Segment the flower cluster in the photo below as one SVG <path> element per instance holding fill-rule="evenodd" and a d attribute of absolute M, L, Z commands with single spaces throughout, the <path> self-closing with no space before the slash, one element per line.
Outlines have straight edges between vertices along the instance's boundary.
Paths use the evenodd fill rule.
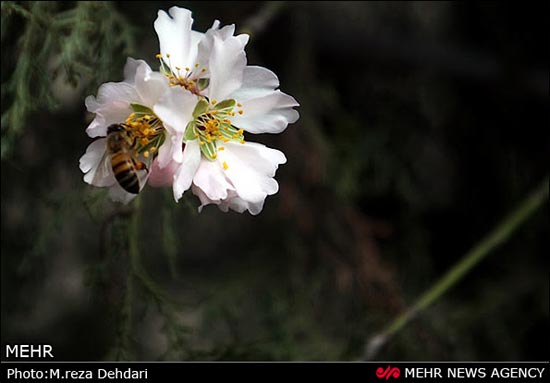
<path fill-rule="evenodd" d="M 278 166 L 286 162 L 285 155 L 279 151 L 245 139 L 245 133 L 279 133 L 299 118 L 296 99 L 278 90 L 279 84 L 277 76 L 267 68 L 247 65 L 245 49 L 249 37 L 245 34 L 235 35 L 235 25 L 221 27 L 218 20 L 204 34 L 192 30 L 193 19 L 189 10 L 173 7 L 167 12 L 159 11 L 154 27 L 159 39 L 160 51 L 157 57 L 160 63 L 159 71 L 153 71 L 145 61 L 128 58 L 124 71 L 124 82 L 101 84 L 96 97 L 90 96 L 86 99 L 86 108 L 96 116 L 86 130 L 90 137 L 96 137 L 80 160 L 80 168 L 84 174 L 84 181 L 97 187 L 108 187 L 112 199 L 126 203 L 136 196 L 146 184 L 156 187 L 171 186 L 177 202 L 189 188 L 200 200 L 199 212 L 205 205 L 214 204 L 224 211 L 231 209 L 241 213 L 246 210 L 255 215 L 261 211 L 266 197 L 278 192 L 278 184 L 274 178 Z"/>

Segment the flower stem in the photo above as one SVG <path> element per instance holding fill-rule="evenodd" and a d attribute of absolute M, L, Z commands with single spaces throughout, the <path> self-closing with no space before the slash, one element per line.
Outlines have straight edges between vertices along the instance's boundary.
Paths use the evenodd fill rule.
<path fill-rule="evenodd" d="M 372 359 L 382 346 L 396 333 L 404 327 L 422 311 L 433 303 L 451 288 L 475 266 L 483 259 L 500 245 L 504 243 L 531 215 L 541 207 L 548 198 L 548 177 L 545 177 L 542 183 L 488 235 L 479 242 L 469 251 L 446 273 L 415 301 L 409 309 L 397 317 L 385 330 L 371 338 L 365 349 L 365 359 Z"/>

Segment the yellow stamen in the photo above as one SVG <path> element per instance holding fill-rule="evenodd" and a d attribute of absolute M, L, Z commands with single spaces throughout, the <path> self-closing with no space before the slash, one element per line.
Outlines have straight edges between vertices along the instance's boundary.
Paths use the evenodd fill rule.
<path fill-rule="evenodd" d="M 217 149 L 220 151 L 224 150 L 226 149 L 222 146 Z"/>
<path fill-rule="evenodd" d="M 159 53 L 160 54 L 156 54 L 155 56 L 157 59 L 161 59 L 162 57 L 163 56 Z"/>
<path fill-rule="evenodd" d="M 237 107 L 242 107 L 242 104 L 241 103 L 237 103 Z"/>
<path fill-rule="evenodd" d="M 149 157 L 149 151 L 145 151 L 143 154 L 144 157 L 147 158 Z"/>
<path fill-rule="evenodd" d="M 224 170 L 227 170 L 228 168 L 228 166 L 226 162 L 224 160 L 223 165 Z"/>
<path fill-rule="evenodd" d="M 188 72 L 191 70 L 189 69 L 191 68 L 187 67 L 184 69 Z"/>
<path fill-rule="evenodd" d="M 218 101 L 214 99 L 211 101 L 212 105 L 215 105 L 217 102 Z"/>
<path fill-rule="evenodd" d="M 243 110 L 239 110 L 238 112 L 241 116 L 243 114 Z"/>

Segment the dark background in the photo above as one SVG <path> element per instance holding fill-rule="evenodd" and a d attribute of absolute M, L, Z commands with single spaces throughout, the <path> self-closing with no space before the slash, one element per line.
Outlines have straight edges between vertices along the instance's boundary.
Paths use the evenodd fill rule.
<path fill-rule="evenodd" d="M 504 218 L 548 174 L 548 5 L 515 3 L 320 2 L 304 3 L 116 2 L 83 7 L 74 2 L 51 2 L 41 10 L 32 2 L 2 2 L 2 62 L 1 327 L 2 343 L 52 343 L 56 358 L 70 360 L 354 360 L 363 358 L 366 344 Z M 196 30 L 205 31 L 215 18 L 252 34 L 247 49 L 248 64 L 265 66 L 279 75 L 281 90 L 294 96 L 300 104 L 301 119 L 279 135 L 246 136 L 285 152 L 289 162 L 278 170 L 279 193 L 268 198 L 260 216 L 222 212 L 210 205 L 197 215 L 198 199 L 189 193 L 176 205 L 169 190 L 146 188 L 133 206 L 125 207 L 109 202 L 104 192 L 84 184 L 77 162 L 91 140 L 84 131 L 90 120 L 83 99 L 105 81 L 121 81 L 125 57 L 143 58 L 155 69 L 158 44 L 153 25 L 158 8 L 166 10 L 174 4 L 193 10 Z M 402 330 L 374 357 L 381 360 L 548 360 L 548 203 L 442 298 Z M 75 8 L 81 12 L 47 40 L 53 23 L 47 22 Z M 139 252 L 139 268 L 133 263 Z"/>

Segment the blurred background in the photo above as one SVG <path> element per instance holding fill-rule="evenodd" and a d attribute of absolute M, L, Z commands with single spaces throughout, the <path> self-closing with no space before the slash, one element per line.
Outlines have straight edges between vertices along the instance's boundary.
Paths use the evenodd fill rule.
<path fill-rule="evenodd" d="M 516 207 L 548 173 L 548 4 L 384 2 L 51 2 L 2 2 L 1 334 L 3 343 L 52 343 L 57 360 L 357 360 L 365 357 L 365 345 Z M 299 101 L 301 118 L 281 135 L 246 137 L 284 151 L 289 161 L 277 171 L 280 192 L 268 198 L 260 216 L 222 212 L 212 205 L 197 213 L 198 199 L 189 193 L 176 205 L 169 190 L 146 188 L 136 203 L 126 207 L 108 201 L 105 191 L 85 185 L 77 163 L 91 141 L 84 131 L 92 117 L 85 111 L 84 98 L 106 81 L 122 81 L 126 56 L 141 58 L 157 69 L 158 41 L 152 25 L 158 11 L 176 5 L 193 10 L 196 30 L 205 31 L 216 18 L 252 35 L 247 48 L 248 64 L 268 67 L 280 77 L 281 89 Z M 371 357 L 381 360 L 549 360 L 548 209 L 547 203 L 503 244 Z"/>

